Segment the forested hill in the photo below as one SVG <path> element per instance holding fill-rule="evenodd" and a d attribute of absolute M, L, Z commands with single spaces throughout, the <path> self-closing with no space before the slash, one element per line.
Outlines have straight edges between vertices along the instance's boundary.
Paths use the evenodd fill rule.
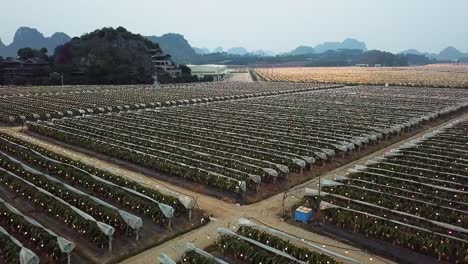
<path fill-rule="evenodd" d="M 104 28 L 82 36 L 71 39 L 71 41 L 57 47 L 55 51 L 54 66 L 55 70 L 66 75 L 68 80 L 75 80 L 79 83 L 110 84 L 139 83 L 153 83 L 154 68 L 148 50 L 158 48 L 158 44 L 151 41 L 140 35 L 131 33 L 122 27 L 116 29 L 110 28 Z"/>

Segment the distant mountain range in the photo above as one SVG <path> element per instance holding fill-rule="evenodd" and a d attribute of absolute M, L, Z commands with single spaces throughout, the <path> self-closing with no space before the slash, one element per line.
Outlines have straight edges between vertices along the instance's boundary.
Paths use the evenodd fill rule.
<path fill-rule="evenodd" d="M 195 47 L 191 47 L 194 49 L 195 53 L 199 55 L 203 55 L 211 53 L 211 51 L 207 48 L 205 47 L 201 48 Z"/>
<path fill-rule="evenodd" d="M 327 42 L 314 46 L 316 47 L 306 46 L 300 46 L 293 50 L 289 52 L 283 55 L 299 55 L 314 54 L 318 54 L 326 52 L 330 50 L 358 50 L 367 51 L 366 43 L 352 38 L 348 38 L 341 42 Z"/>
<path fill-rule="evenodd" d="M 8 45 L 3 44 L 0 39 L 0 56 L 6 57 L 11 56 L 16 56 L 19 48 L 29 47 L 39 49 L 44 47 L 47 48 L 49 54 L 53 54 L 56 47 L 67 42 L 71 39 L 67 34 L 59 32 L 54 34 L 50 37 L 46 37 L 36 29 L 32 28 L 25 27 L 21 27 L 16 31 L 12 44 Z"/>
<path fill-rule="evenodd" d="M 434 53 L 422 52 L 419 51 L 415 49 L 411 49 L 400 52 L 400 54 L 406 54 L 423 55 L 431 59 L 434 59 L 444 61 L 454 61 L 463 58 L 468 58 L 468 53 L 463 53 L 457 49 L 453 47 L 450 46 L 441 51 L 439 54 Z"/>
<path fill-rule="evenodd" d="M 296 48 L 288 53 L 288 55 L 302 55 L 311 54 L 315 53 L 315 49 L 313 47 L 307 46 L 300 46 Z"/>
<path fill-rule="evenodd" d="M 223 47 L 218 47 L 212 51 L 207 48 L 202 48 L 192 47 L 183 35 L 171 33 L 160 36 L 147 36 L 148 39 L 159 44 L 162 49 L 167 53 L 171 54 L 174 60 L 178 63 L 189 63 L 194 61 L 202 55 L 225 52 L 232 55 L 250 55 L 262 57 L 268 57 L 277 55 L 274 51 L 262 50 L 250 51 L 243 47 L 233 47 L 224 51 Z M 27 27 L 21 27 L 16 32 L 12 43 L 6 46 L 0 39 L 0 56 L 6 57 L 11 56 L 16 56 L 19 48 L 29 47 L 39 49 L 43 47 L 47 48 L 49 54 L 53 54 L 54 50 L 57 46 L 69 41 L 70 37 L 64 33 L 56 33 L 49 37 L 46 37 L 36 29 Z M 323 53 L 329 50 L 358 50 L 367 51 L 366 43 L 352 38 L 348 38 L 341 42 L 327 42 L 314 46 L 300 46 L 289 52 L 280 55 L 294 55 L 317 54 Z M 423 52 L 413 49 L 405 50 L 399 54 L 407 54 L 424 55 L 430 59 L 445 60 L 456 60 L 462 58 L 468 58 L 468 53 L 463 53 L 453 47 L 448 47 L 438 54 Z"/>

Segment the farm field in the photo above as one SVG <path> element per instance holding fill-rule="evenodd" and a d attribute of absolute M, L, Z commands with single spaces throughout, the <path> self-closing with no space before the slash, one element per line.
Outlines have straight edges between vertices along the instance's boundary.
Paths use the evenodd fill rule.
<path fill-rule="evenodd" d="M 277 82 L 313 82 L 336 83 L 351 85 L 363 84 L 368 85 L 382 85 L 387 84 L 397 86 L 437 87 L 455 87 L 468 88 L 468 65 L 461 66 L 455 65 L 429 65 L 431 66 L 407 67 L 398 67 L 394 68 L 390 67 L 324 67 L 282 68 L 259 68 L 254 70 L 266 81 Z"/>
<path fill-rule="evenodd" d="M 365 165 L 359 165 L 350 169 L 347 175 L 339 176 L 332 180 L 322 180 L 320 199 L 317 189 L 307 189 L 305 194 L 310 204 L 317 207 L 319 202 L 321 217 L 326 224 L 354 233 L 362 233 L 365 237 L 383 241 L 396 247 L 394 254 L 398 254 L 398 248 L 407 248 L 414 252 L 432 256 L 436 259 L 448 263 L 466 263 L 468 259 L 468 212 L 466 191 L 468 170 L 467 150 L 468 140 L 468 119 L 466 118 L 427 134 L 422 137 L 403 144 L 379 157 L 369 159 Z"/>
<path fill-rule="evenodd" d="M 205 83 L 170 85 L 165 85 L 158 87 L 146 85 L 122 86 L 88 86 L 54 87 L 0 87 L 0 122 L 7 123 L 21 123 L 27 120 L 45 120 L 49 119 L 102 113 L 151 108 L 166 106 L 180 105 L 255 97 L 294 92 L 327 88 L 333 85 L 283 83 L 273 84 L 241 84 L 233 82 L 229 83 Z"/>
<path fill-rule="evenodd" d="M 0 263 L 67 263 L 67 259 L 73 263 L 114 263 L 120 259 L 128 257 L 166 240 L 176 235 L 196 228 L 203 224 L 203 212 L 196 206 L 193 198 L 167 189 L 150 188 L 142 184 L 49 151 L 43 148 L 4 133 L 0 133 L 0 220 Z"/>
<path fill-rule="evenodd" d="M 337 254 L 325 255 L 321 251 L 319 246 L 313 250 L 309 249 L 311 243 L 305 241 L 272 228 L 252 222 L 246 219 L 240 219 L 238 225 L 237 230 L 231 230 L 221 227 L 217 229 L 219 236 L 214 245 L 206 249 L 210 252 L 197 248 L 192 244 L 188 243 L 186 246 L 185 252 L 178 263 L 247 263 L 251 264 L 266 263 L 306 263 L 329 264 L 343 263 L 333 257 L 357 263 L 350 258 Z M 159 258 L 159 263 L 164 264 L 175 263 L 166 255 L 162 254 Z M 321 250 L 324 252 L 330 253 L 325 250 Z"/>
<path fill-rule="evenodd" d="M 286 183 L 299 175 L 371 146 L 399 136 L 402 132 L 414 129 L 446 115 L 467 108 L 468 90 L 458 89 L 442 89 L 354 87 L 350 88 L 334 89 L 217 103 L 165 108 L 145 111 L 134 111 L 58 120 L 51 122 L 29 123 L 29 131 L 95 152 L 158 171 L 167 175 L 165 179 L 189 184 L 193 188 L 195 182 L 201 185 L 201 192 L 218 191 L 228 194 L 261 196 L 266 192 L 271 192 L 271 186 L 291 187 Z M 278 192 L 281 188 L 272 190 Z"/>

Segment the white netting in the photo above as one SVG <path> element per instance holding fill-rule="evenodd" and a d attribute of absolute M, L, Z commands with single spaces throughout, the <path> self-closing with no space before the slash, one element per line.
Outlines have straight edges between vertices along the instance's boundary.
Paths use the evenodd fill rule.
<path fill-rule="evenodd" d="M 66 163 L 47 157 L 36 151 L 17 144 L 13 142 L 9 141 L 8 142 L 22 148 L 27 149 L 40 156 L 52 162 L 60 164 L 71 167 L 84 173 L 88 175 L 94 179 L 114 187 L 122 189 L 131 193 L 139 196 L 156 203 L 160 208 L 162 211 L 164 207 L 164 209 L 163 214 L 168 218 L 172 218 L 174 213 L 174 209 L 170 210 L 166 210 L 167 206 L 160 206 L 163 204 L 159 202 L 148 196 L 129 188 L 120 186 L 108 181 L 94 175 L 78 167 L 71 164 Z M 183 198 L 185 203 L 184 206 L 190 206 L 189 197 L 184 197 L 179 197 L 179 201 L 182 198 Z"/>
<path fill-rule="evenodd" d="M 31 151 L 35 154 L 40 156 L 50 161 L 74 168 L 75 169 L 87 174 L 94 179 L 106 184 L 125 190 L 132 193 L 149 200 L 154 202 L 159 205 L 163 203 L 161 203 L 148 196 L 136 191 L 129 188 L 120 186 L 111 182 L 105 180 L 82 169 L 78 167 L 71 164 L 66 163 L 47 157 L 36 151 L 7 140 L 10 143 L 22 148 L 27 149 Z M 191 198 L 187 196 L 176 193 L 176 196 L 187 209 L 192 209 L 196 202 Z M 174 214 L 173 210 L 171 211 L 163 212 L 166 217 L 171 219 Z M 165 189 L 166 192 L 172 192 L 169 190 Z M 167 208 L 167 206 L 163 206 L 163 208 Z"/>
<path fill-rule="evenodd" d="M 40 261 L 38 256 L 35 253 L 28 249 L 24 247 L 23 246 L 19 241 L 9 234 L 6 230 L 1 227 L 0 228 L 0 233 L 4 234 L 4 235 L 9 237 L 17 246 L 21 248 L 19 254 L 19 263 L 22 264 L 39 264 Z"/>
<path fill-rule="evenodd" d="M 215 262 L 221 264 L 230 264 L 222 260 L 216 258 L 212 255 L 205 251 L 196 247 L 195 246 L 195 245 L 191 243 L 187 243 L 186 246 L 186 252 L 193 251 L 198 254 Z"/>
<path fill-rule="evenodd" d="M 354 199 L 351 199 L 340 195 L 334 194 L 328 194 L 330 195 L 338 198 L 343 200 L 350 201 L 370 207 L 376 208 L 387 211 L 397 214 L 409 217 L 428 222 L 433 224 L 447 229 L 465 233 L 468 233 L 468 230 L 464 228 L 450 224 L 442 222 L 436 221 L 431 220 L 423 217 L 408 213 L 397 210 L 390 209 L 385 207 L 366 202 Z"/>
<path fill-rule="evenodd" d="M 361 263 L 353 259 L 334 252 L 312 243 L 307 241 L 283 232 L 279 230 L 262 225 L 258 225 L 247 219 L 241 218 L 239 221 L 239 226 L 245 226 L 252 227 L 277 236 L 282 237 L 290 241 L 295 241 L 306 245 L 314 249 L 320 253 L 323 253 L 340 259 L 347 263 Z"/>
<path fill-rule="evenodd" d="M 72 242 L 62 237 L 60 237 L 52 231 L 46 228 L 39 223 L 35 220 L 21 213 L 21 212 L 11 205 L 7 203 L 2 199 L 0 197 L 0 203 L 2 203 L 13 213 L 24 218 L 25 220 L 31 224 L 44 230 L 51 235 L 55 237 L 56 237 L 59 247 L 63 253 L 71 253 L 74 248 L 75 248 L 75 244 Z"/>
<path fill-rule="evenodd" d="M 451 192 L 462 193 L 466 194 L 468 191 L 459 190 L 439 185 L 430 184 L 404 178 L 392 176 L 375 172 L 373 172 L 367 171 L 369 167 L 358 165 L 356 165 L 355 168 L 347 170 L 349 171 L 347 172 L 351 174 L 358 173 L 363 173 L 391 179 L 395 179 L 413 184 L 418 184 L 426 186 L 433 188 Z M 392 170 L 380 169 L 379 167 L 379 170 L 393 174 L 398 174 L 403 175 L 406 173 L 397 172 Z M 411 176 L 423 179 L 427 179 L 427 177 L 415 175 L 409 175 Z M 432 179 L 438 181 L 441 183 L 446 182 L 452 183 L 454 182 L 448 181 L 444 181 L 442 180 Z M 405 174 L 408 175 L 410 174 Z"/>
<path fill-rule="evenodd" d="M 263 171 L 267 173 L 271 176 L 275 178 L 277 178 L 279 175 L 277 171 L 273 169 L 269 168 L 262 168 Z"/>
<path fill-rule="evenodd" d="M 303 168 L 306 166 L 306 162 L 304 160 L 300 159 L 292 159 L 293 162 L 300 167 Z"/>
<path fill-rule="evenodd" d="M 170 257 L 165 254 L 162 254 L 158 256 L 158 263 L 161 264 L 176 264 L 176 262 L 170 258 Z"/>
<path fill-rule="evenodd" d="M 14 177 L 20 180 L 34 188 L 40 192 L 45 194 L 65 205 L 67 206 L 75 212 L 85 219 L 89 221 L 95 222 L 98 228 L 106 235 L 110 237 L 112 236 L 115 230 L 114 227 L 111 226 L 107 224 L 100 222 L 95 219 L 90 215 L 71 205 L 62 199 L 41 188 L 36 186 L 28 181 L 27 181 L 16 175 L 2 168 L 0 168 L 0 170 L 5 172 Z"/>
<path fill-rule="evenodd" d="M 325 196 L 329 193 L 322 191 L 318 192 L 320 191 L 316 189 L 307 188 L 307 186 L 304 191 L 304 196 L 309 196 L 314 197 L 321 196 Z"/>
<path fill-rule="evenodd" d="M 217 230 L 218 233 L 222 235 L 234 236 L 251 244 L 253 244 L 264 249 L 265 250 L 269 251 L 275 254 L 291 260 L 295 262 L 303 264 L 307 264 L 307 262 L 301 261 L 284 252 L 268 246 L 261 243 L 257 241 L 247 238 L 236 233 L 221 227 L 220 226 Z"/>
<path fill-rule="evenodd" d="M 427 232 L 436 234 L 445 237 L 456 240 L 461 241 L 465 243 L 468 243 L 468 241 L 452 236 L 432 231 L 421 227 L 408 224 L 398 221 L 379 216 L 357 210 L 352 209 L 339 206 L 326 202 L 322 201 L 321 200 L 320 207 L 322 210 L 331 209 L 338 209 L 357 213 L 370 216 L 371 217 L 378 219 L 384 220 L 400 225 Z"/>
<path fill-rule="evenodd" d="M 40 175 L 46 178 L 51 181 L 55 182 L 61 185 L 65 188 L 79 195 L 87 197 L 95 202 L 111 209 L 117 211 L 122 218 L 127 224 L 129 226 L 133 229 L 137 230 L 142 228 L 143 223 L 141 218 L 122 210 L 95 197 L 79 190 L 52 177 L 52 176 L 45 174 L 30 167 L 15 159 L 0 151 L 0 155 L 1 154 L 5 156 L 12 161 L 18 164 L 25 170 L 33 174 Z"/>
<path fill-rule="evenodd" d="M 320 180 L 320 184 L 322 187 L 333 186 L 338 186 L 343 185 L 343 183 L 337 182 L 332 180 L 326 179 L 321 178 Z"/>

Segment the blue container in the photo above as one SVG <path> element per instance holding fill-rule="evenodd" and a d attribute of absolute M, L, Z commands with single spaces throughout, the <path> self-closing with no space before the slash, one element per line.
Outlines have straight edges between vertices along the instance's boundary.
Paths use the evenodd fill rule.
<path fill-rule="evenodd" d="M 313 216 L 313 212 L 311 208 L 300 206 L 295 211 L 295 218 L 294 216 L 295 221 L 304 222 L 302 223 L 307 223 L 311 220 Z"/>

